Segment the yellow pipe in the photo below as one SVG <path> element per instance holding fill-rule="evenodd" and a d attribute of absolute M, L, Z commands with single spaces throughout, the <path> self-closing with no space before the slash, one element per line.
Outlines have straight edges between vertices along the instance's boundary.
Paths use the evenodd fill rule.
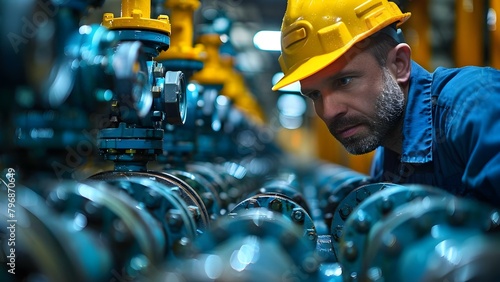
<path fill-rule="evenodd" d="M 121 7 L 121 16 L 124 17 L 131 17 L 134 13 L 134 10 L 136 10 L 135 12 L 140 11 L 143 17 L 148 18 L 150 18 L 151 12 L 150 5 L 150 1 L 146 0 L 122 0 Z"/>
<path fill-rule="evenodd" d="M 170 11 L 170 17 L 172 24 L 172 35 L 170 39 L 170 46 L 168 52 L 161 52 L 157 60 L 180 59 L 202 61 L 205 55 L 204 45 L 200 44 L 193 46 L 194 22 L 194 12 L 200 5 L 200 0 L 167 0 L 165 5 Z"/>
<path fill-rule="evenodd" d="M 361 155 L 349 155 L 349 163 L 348 167 L 354 170 L 365 174 L 369 174 L 371 169 L 372 161 L 374 154 L 375 151 L 372 151 L 372 152 Z"/>
<path fill-rule="evenodd" d="M 121 7 L 121 17 L 115 18 L 113 13 L 105 13 L 101 24 L 111 30 L 116 29 L 141 30 L 148 30 L 165 34 L 170 36 L 171 28 L 169 17 L 165 15 L 159 15 L 157 19 L 151 19 L 151 4 L 150 0 L 122 0 Z"/>
<path fill-rule="evenodd" d="M 222 66 L 220 57 L 219 53 L 219 49 L 222 44 L 219 34 L 212 33 L 214 34 L 204 34 L 198 37 L 198 41 L 205 47 L 206 53 L 206 58 L 203 65 L 203 69 L 193 74 L 192 79 L 193 80 L 201 84 L 210 85 L 220 85 L 222 86 L 227 79 L 228 74 Z"/>
<path fill-rule="evenodd" d="M 176 36 L 171 39 L 171 45 L 182 45 L 191 47 L 193 43 L 193 14 L 196 9 L 200 6 L 200 1 L 192 0 L 167 0 L 165 6 L 171 10 L 170 17 L 172 21 L 172 29 Z"/>
<path fill-rule="evenodd" d="M 316 136 L 315 140 L 317 151 L 316 153 L 319 159 L 326 161 L 331 162 L 345 166 L 348 166 L 348 162 L 347 160 L 345 151 L 341 145 L 330 133 L 328 129 L 322 120 L 316 115 L 314 115 L 313 120 L 313 126 Z"/>
<path fill-rule="evenodd" d="M 226 96 L 234 102 L 235 107 L 239 109 L 258 124 L 263 124 L 265 120 L 265 117 L 262 110 L 252 94 L 248 89 L 244 79 L 243 75 L 234 68 L 234 57 L 230 56 L 221 56 L 221 65 L 227 74 L 227 78 L 221 91 L 221 94 Z"/>
<path fill-rule="evenodd" d="M 484 65 L 484 54 L 483 50 L 484 44 L 484 14 L 484 0 L 458 0 L 456 3 L 456 30 L 455 53 L 455 64 L 457 67 L 469 65 Z"/>
<path fill-rule="evenodd" d="M 412 58 L 418 63 L 426 69 L 430 69 L 431 65 L 431 48 L 429 40 L 430 22 L 428 8 L 428 0 L 422 0 L 418 1 L 410 1 L 407 10 L 413 14 L 408 21 L 402 26 L 407 43 L 412 47 Z"/>
<path fill-rule="evenodd" d="M 500 12 L 500 1 L 496 0 L 492 0 L 490 3 L 490 12 L 495 15 L 495 21 L 490 23 L 489 30 L 490 28 L 491 48 L 491 66 L 495 68 L 500 69 L 500 26 L 499 22 Z"/>

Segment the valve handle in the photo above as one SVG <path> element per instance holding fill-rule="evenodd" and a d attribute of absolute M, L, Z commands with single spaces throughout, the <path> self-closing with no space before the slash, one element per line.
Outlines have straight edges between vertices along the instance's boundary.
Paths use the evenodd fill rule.
<path fill-rule="evenodd" d="M 133 107 L 138 117 L 141 118 L 145 117 L 151 110 L 153 102 L 153 96 L 150 90 L 150 84 L 148 76 L 148 70 L 145 57 L 142 48 L 142 44 L 138 41 L 121 43 L 116 50 L 113 62 L 113 67 L 117 81 L 116 90 L 120 96 L 118 100 L 123 100 L 124 106 L 131 102 L 133 103 Z"/>

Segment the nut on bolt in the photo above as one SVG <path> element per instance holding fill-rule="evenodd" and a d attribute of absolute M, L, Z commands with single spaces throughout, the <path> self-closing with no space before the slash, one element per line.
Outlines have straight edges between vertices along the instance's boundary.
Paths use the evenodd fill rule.
<path fill-rule="evenodd" d="M 390 198 L 386 197 L 385 197 L 380 200 L 380 202 L 379 207 L 382 214 L 386 214 L 392 210 L 394 206 L 394 204 L 393 202 Z"/>
<path fill-rule="evenodd" d="M 197 206 L 189 205 L 188 208 L 192 215 L 194 219 L 198 219 L 201 215 L 199 208 Z"/>
<path fill-rule="evenodd" d="M 294 208 L 292 212 L 292 217 L 293 221 L 301 223 L 304 222 L 305 216 L 304 212 L 299 208 Z"/>
<path fill-rule="evenodd" d="M 335 241 L 340 241 L 340 239 L 342 236 L 343 230 L 343 226 L 341 225 L 337 225 L 334 230 L 333 233 L 333 237 Z"/>
<path fill-rule="evenodd" d="M 169 20 L 169 16 L 167 15 L 160 15 L 156 18 L 159 20 L 165 22 L 170 23 Z"/>
<path fill-rule="evenodd" d="M 370 196 L 370 195 L 369 191 L 365 188 L 359 188 L 356 192 L 356 200 L 359 202 L 361 202 Z"/>
<path fill-rule="evenodd" d="M 348 241 L 344 243 L 343 255 L 347 260 L 352 262 L 353 261 L 358 257 L 358 250 L 353 241 Z"/>
<path fill-rule="evenodd" d="M 153 67 L 153 75 L 156 77 L 163 77 L 164 75 L 164 71 L 165 73 L 163 65 L 160 63 L 155 63 Z"/>
<path fill-rule="evenodd" d="M 340 209 L 339 211 L 340 217 L 344 220 L 346 220 L 349 215 L 351 214 L 352 210 L 352 209 L 348 204 L 344 204 Z"/>
<path fill-rule="evenodd" d="M 277 212 L 281 212 L 282 211 L 282 207 L 283 205 L 281 201 L 282 200 L 277 199 L 273 199 L 269 204 L 270 209 Z"/>
<path fill-rule="evenodd" d="M 164 114 L 162 112 L 158 111 L 153 111 L 152 118 L 153 121 L 162 121 L 164 118 Z"/>
<path fill-rule="evenodd" d="M 163 88 L 162 98 L 164 106 L 164 111 L 166 114 L 166 119 L 169 124 L 184 124 L 186 117 L 187 104 L 186 106 L 185 87 L 186 87 L 185 83 L 184 74 L 178 70 L 177 72 L 167 71 L 165 75 L 164 87 Z"/>
<path fill-rule="evenodd" d="M 160 86 L 154 85 L 153 87 L 152 85 L 151 91 L 153 95 L 154 98 L 159 98 L 161 96 L 161 92 L 162 90 Z"/>
<path fill-rule="evenodd" d="M 160 196 L 157 192 L 153 190 L 150 190 L 146 192 L 144 199 L 145 205 L 150 208 L 155 208 L 159 206 L 160 202 Z"/>
<path fill-rule="evenodd" d="M 166 214 L 166 221 L 169 226 L 178 228 L 182 226 L 183 224 L 181 215 L 176 211 L 175 210 L 171 210 L 170 212 Z"/>
<path fill-rule="evenodd" d="M 306 230 L 307 238 L 312 241 L 313 241 L 317 239 L 317 234 L 315 229 L 308 229 Z"/>

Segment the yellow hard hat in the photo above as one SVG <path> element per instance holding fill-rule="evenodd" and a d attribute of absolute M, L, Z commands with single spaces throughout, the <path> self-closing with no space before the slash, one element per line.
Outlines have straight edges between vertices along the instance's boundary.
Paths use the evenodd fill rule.
<path fill-rule="evenodd" d="M 395 23 L 399 26 L 410 17 L 411 13 L 403 13 L 395 3 L 384 0 L 288 0 L 287 8 L 283 20 L 281 30 L 281 54 L 278 61 L 285 76 L 271 89 L 276 90 L 305 78 L 319 71 L 336 60 L 354 45 L 385 27 Z"/>

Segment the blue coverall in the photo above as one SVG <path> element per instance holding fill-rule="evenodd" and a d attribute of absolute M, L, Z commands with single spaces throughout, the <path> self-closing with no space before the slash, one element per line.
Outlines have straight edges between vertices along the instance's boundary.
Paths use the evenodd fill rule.
<path fill-rule="evenodd" d="M 401 155 L 382 147 L 378 148 L 374 158 L 371 174 L 375 181 L 383 181 L 403 184 L 408 183 L 425 184 L 442 188 L 457 196 L 472 197 L 491 204 L 500 208 L 500 71 L 489 67 L 437 68 L 432 74 L 412 61 L 412 68 L 403 128 L 403 142 Z"/>

